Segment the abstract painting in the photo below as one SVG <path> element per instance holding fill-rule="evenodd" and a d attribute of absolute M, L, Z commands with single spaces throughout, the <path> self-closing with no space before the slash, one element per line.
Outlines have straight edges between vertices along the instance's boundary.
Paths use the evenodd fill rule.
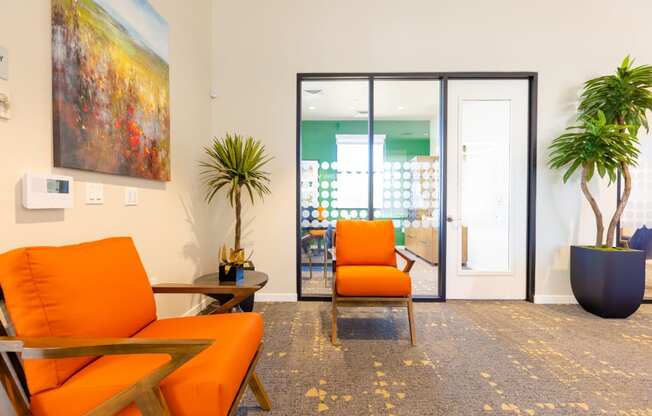
<path fill-rule="evenodd" d="M 52 0 L 52 39 L 54 162 L 56 167 L 71 168 L 164 181 L 170 180 L 170 135 L 168 50 L 169 26 L 146 0 Z"/>

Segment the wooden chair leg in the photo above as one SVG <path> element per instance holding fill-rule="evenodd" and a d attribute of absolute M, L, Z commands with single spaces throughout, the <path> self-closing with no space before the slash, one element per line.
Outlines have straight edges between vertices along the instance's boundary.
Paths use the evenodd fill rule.
<path fill-rule="evenodd" d="M 0 402 L 0 408 L 4 408 L 7 404 L 12 407 L 16 415 L 30 415 L 29 403 L 23 394 L 17 377 L 14 376 L 13 368 L 9 366 L 11 362 L 8 354 L 16 354 L 14 353 L 2 353 L 0 356 L 0 391 L 4 391 L 9 403 Z M 0 335 L 6 336 L 3 330 L 3 326 L 0 324 Z"/>
<path fill-rule="evenodd" d="M 412 346 L 416 346 L 416 330 L 414 320 L 413 302 L 411 297 L 410 297 L 407 304 L 408 314 L 410 332 L 411 342 Z"/>
<path fill-rule="evenodd" d="M 332 326 L 331 341 L 333 345 L 338 345 L 339 343 L 337 337 L 337 311 L 336 300 L 335 295 L 333 295 L 332 304 Z"/>
<path fill-rule="evenodd" d="M 323 255 L 324 253 L 323 260 L 323 269 L 324 283 L 324 287 L 327 288 L 328 284 L 328 256 L 328 250 L 325 244 Z"/>
<path fill-rule="evenodd" d="M 312 282 L 313 276 L 313 270 L 312 257 L 312 253 L 310 249 L 307 254 L 308 254 L 309 272 L 309 278 Z"/>
<path fill-rule="evenodd" d="M 135 400 L 137 406 L 143 416 L 170 416 L 169 409 L 160 389 L 157 387 L 144 393 Z"/>
<path fill-rule="evenodd" d="M 265 411 L 271 410 L 271 403 L 263 386 L 255 371 L 256 366 L 260 357 L 263 346 L 261 343 L 250 365 L 246 375 L 242 382 L 242 383 L 228 413 L 228 416 L 234 416 L 238 414 L 239 405 L 247 386 L 249 387 L 259 403 L 262 409 L 267 410 Z"/>
<path fill-rule="evenodd" d="M 254 371 L 248 381 L 248 384 L 252 392 L 256 398 L 260 406 L 263 410 L 267 411 L 271 410 L 271 403 L 266 391 L 263 385 L 256 372 Z"/>

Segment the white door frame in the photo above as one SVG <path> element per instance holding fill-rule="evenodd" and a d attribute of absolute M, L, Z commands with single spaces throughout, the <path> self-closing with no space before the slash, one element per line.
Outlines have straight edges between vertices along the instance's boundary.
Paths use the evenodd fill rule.
<path fill-rule="evenodd" d="M 528 245 L 528 174 L 530 170 L 528 157 L 529 143 L 529 85 L 527 80 L 454 80 L 448 84 L 447 163 L 447 199 L 443 202 L 446 206 L 446 222 L 442 222 L 442 228 L 446 228 L 446 283 L 448 299 L 515 299 L 522 300 L 527 298 Z M 464 207 L 461 194 L 462 168 L 461 161 L 471 153 L 462 147 L 461 138 L 465 131 L 462 121 L 466 114 L 467 105 L 484 105 L 488 103 L 502 104 L 507 116 L 508 142 L 506 147 L 507 157 L 503 179 L 507 187 L 503 205 L 507 216 L 503 221 L 504 240 L 497 242 L 498 246 L 503 245 L 502 250 L 497 246 L 497 256 L 503 258 L 502 264 L 489 265 L 494 261 L 490 256 L 483 260 L 488 270 L 473 270 L 473 266 L 463 267 L 462 252 L 468 248 L 462 248 L 463 229 L 469 236 L 468 240 L 475 239 L 482 228 L 487 226 L 483 221 L 470 225 L 460 217 Z M 469 262 L 482 257 L 482 251 L 476 248 Z M 485 241 L 482 248 L 490 247 L 491 241 Z M 482 153 L 481 140 L 478 144 L 480 157 Z M 468 243 L 469 252 L 474 246 Z"/>

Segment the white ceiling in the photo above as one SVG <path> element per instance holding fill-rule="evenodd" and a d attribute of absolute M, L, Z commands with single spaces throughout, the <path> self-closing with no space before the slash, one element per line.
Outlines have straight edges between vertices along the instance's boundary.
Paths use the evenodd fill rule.
<path fill-rule="evenodd" d="M 326 81 L 303 81 L 302 86 L 302 120 L 367 120 L 368 104 L 368 81 L 334 80 Z M 430 120 L 435 118 L 439 107 L 439 81 L 375 81 L 374 96 L 374 114 L 376 120 Z"/>

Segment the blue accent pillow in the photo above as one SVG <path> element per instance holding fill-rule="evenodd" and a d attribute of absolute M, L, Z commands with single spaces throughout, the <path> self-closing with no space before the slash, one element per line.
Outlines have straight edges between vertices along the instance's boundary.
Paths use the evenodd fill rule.
<path fill-rule="evenodd" d="M 652 229 L 648 229 L 644 224 L 644 226 L 636 230 L 629 241 L 629 247 L 633 249 L 639 250 L 646 251 L 646 258 L 652 258 Z"/>

